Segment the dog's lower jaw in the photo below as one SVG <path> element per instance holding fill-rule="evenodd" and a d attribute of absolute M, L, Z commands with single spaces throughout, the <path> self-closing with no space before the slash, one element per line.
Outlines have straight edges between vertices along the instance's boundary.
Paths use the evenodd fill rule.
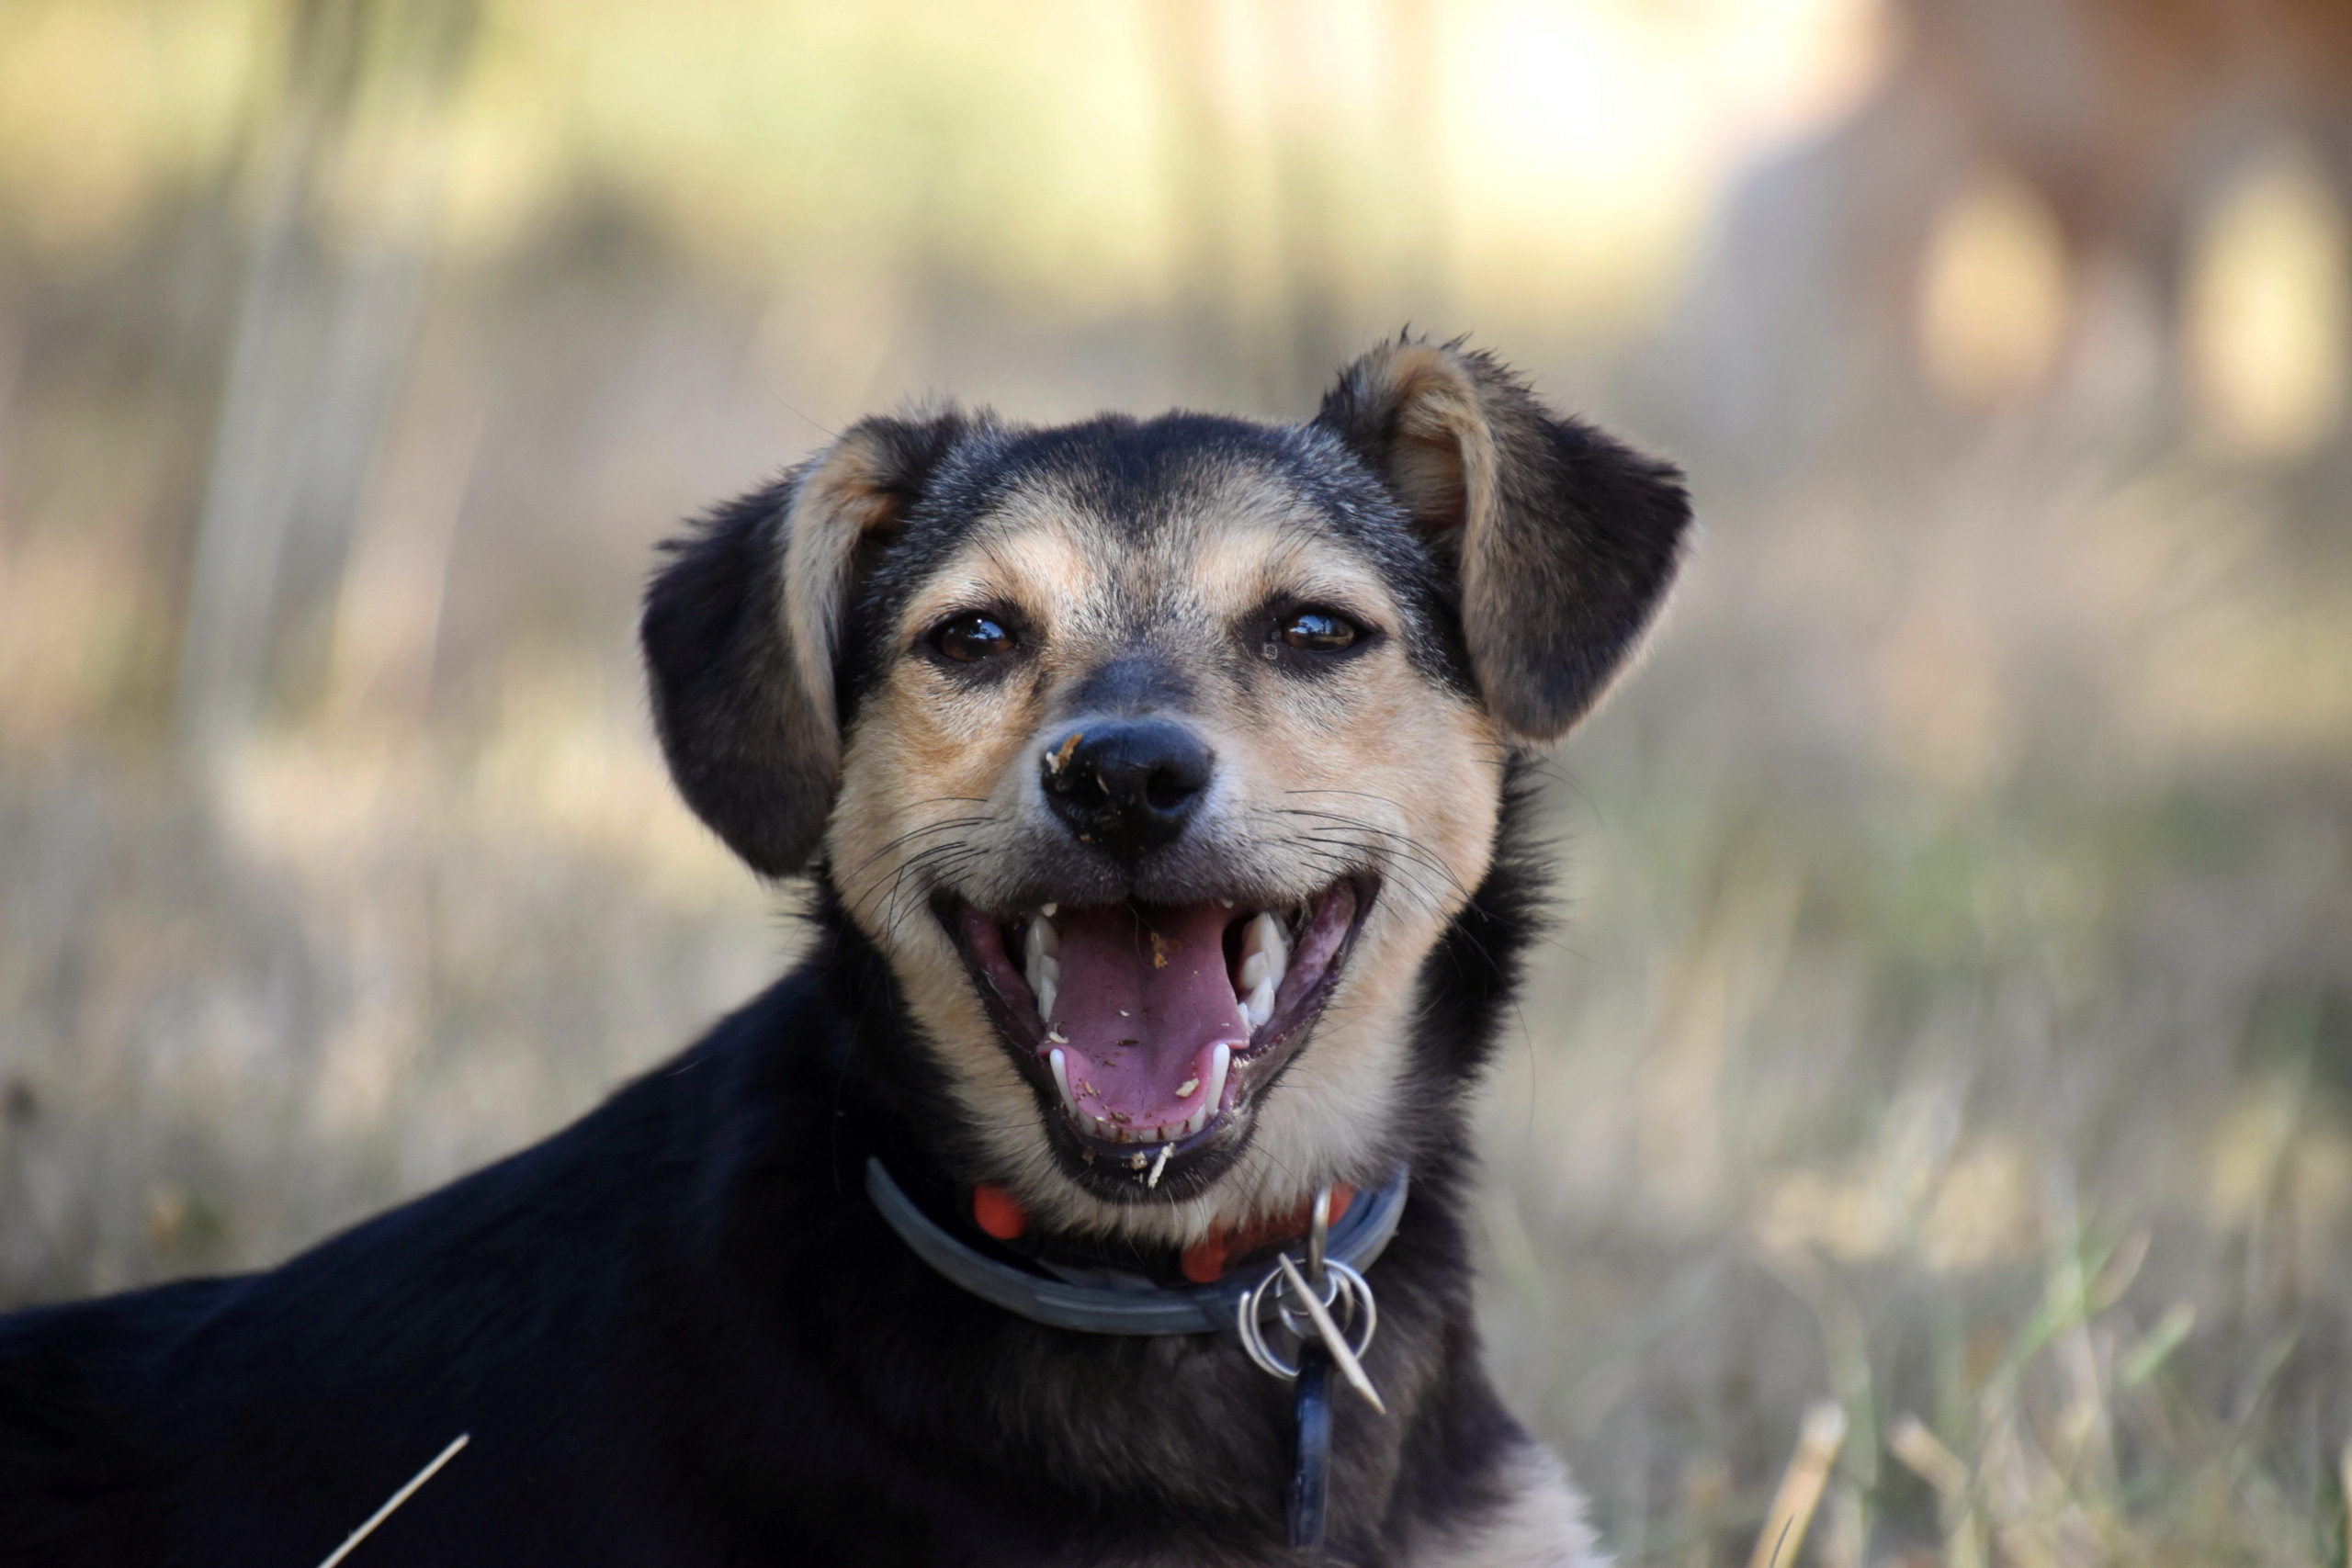
<path fill-rule="evenodd" d="M 1289 1063 L 1275 1091 L 1250 1101 L 1234 1128 L 1235 1147 L 1212 1178 L 1178 1191 L 1164 1179 L 1156 1190 L 1131 1179 L 1105 1194 L 1072 1181 L 1050 1140 L 1048 1109 L 998 1050 L 985 1055 L 986 1083 L 967 1083 L 956 1093 L 978 1159 L 969 1179 L 1001 1182 L 1018 1195 L 1034 1227 L 1069 1236 L 1180 1251 L 1216 1232 L 1245 1231 L 1257 1222 L 1300 1213 L 1319 1185 L 1339 1180 L 1369 1191 L 1384 1184 L 1409 1152 L 1408 1131 L 1397 1124 L 1408 1052 L 1406 1028 L 1374 1029 L 1370 1021 L 1336 1010 L 1324 1017 L 1310 1046 Z M 1017 1112 L 991 1117 L 983 1107 L 1018 1103 Z"/>

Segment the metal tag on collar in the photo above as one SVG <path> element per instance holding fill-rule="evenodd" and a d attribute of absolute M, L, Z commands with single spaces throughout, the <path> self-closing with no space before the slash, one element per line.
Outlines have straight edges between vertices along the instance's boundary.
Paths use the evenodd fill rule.
<path fill-rule="evenodd" d="M 1377 1328 L 1377 1313 L 1370 1285 L 1360 1272 L 1327 1256 L 1332 1191 L 1328 1185 L 1319 1189 L 1313 1202 L 1305 1272 L 1285 1251 L 1261 1281 L 1239 1299 L 1236 1313 L 1243 1349 L 1262 1371 L 1297 1384 L 1298 1444 L 1289 1506 L 1290 1539 L 1294 1549 L 1319 1551 L 1324 1540 L 1330 1449 L 1329 1371 L 1335 1367 L 1372 1406 L 1385 1416 L 1385 1407 L 1360 1361 Z M 1300 1342 L 1295 1360 L 1286 1360 L 1267 1342 L 1263 1310 L 1271 1305 L 1281 1327 Z"/>

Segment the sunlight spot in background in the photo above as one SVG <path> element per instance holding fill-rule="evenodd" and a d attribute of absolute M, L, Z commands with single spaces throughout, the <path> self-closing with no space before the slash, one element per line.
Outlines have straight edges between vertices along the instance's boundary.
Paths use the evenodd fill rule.
<path fill-rule="evenodd" d="M 240 130 L 250 85 L 269 40 L 254 6 L 243 0 L 175 0 L 169 6 L 141 6 L 119 0 L 78 0 L 69 6 L 0 7 L 0 215 L 16 217 L 38 248 L 89 254 L 116 242 L 161 190 L 205 178 Z"/>
<path fill-rule="evenodd" d="M 1670 7 L 1612 0 L 1567 6 L 1528 0 L 1444 7 L 1441 39 L 1448 171 L 1465 282 L 1477 288 L 1553 300 L 1577 294 L 1600 308 L 1657 306 L 1723 176 L 1739 163 L 1838 117 L 1874 82 L 1884 59 L 1881 7 L 1868 0 L 1701 0 Z"/>
<path fill-rule="evenodd" d="M 1939 220 L 1921 278 L 1918 326 L 1923 356 L 1934 384 L 1963 403 L 1984 403 L 2030 389 L 2048 375 L 2056 361 L 2067 321 L 2068 265 L 2064 242 L 2048 205 L 2020 181 L 1989 170 L 1949 201 Z"/>
<path fill-rule="evenodd" d="M 2274 148 L 2244 173 L 2214 209 L 2199 241 L 2187 307 L 2188 346 L 2202 437 L 2215 448 L 2235 456 L 2278 458 L 2309 451 L 2335 428 L 2346 409 L 2346 343 L 2352 343 L 2352 236 L 2347 236 L 2347 216 L 2307 153 L 2296 147 Z"/>

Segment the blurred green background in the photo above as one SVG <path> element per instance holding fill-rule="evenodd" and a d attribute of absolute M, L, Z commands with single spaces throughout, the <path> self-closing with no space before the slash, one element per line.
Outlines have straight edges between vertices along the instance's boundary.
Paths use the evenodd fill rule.
<path fill-rule="evenodd" d="M 1488 1354 L 1515 1407 L 1566 1453 L 1629 1562 L 1745 1562 L 1813 1401 L 1838 1403 L 1847 1436 L 1795 1558 L 1826 1563 L 2343 1562 L 2352 1378 L 2352 10 L 2338 0 L 1091 0 L 799 5 L 702 0 L 0 0 L 0 1306 L 261 1263 L 559 1125 L 777 973 L 797 941 L 788 919 L 673 798 L 651 742 L 630 637 L 651 545 L 682 516 L 763 479 L 861 412 L 941 393 L 1033 420 L 1180 404 L 1302 418 L 1343 360 L 1404 324 L 1494 347 L 1545 392 L 1685 462 L 1707 532 L 1646 668 L 1558 755 L 1544 808 L 1564 852 L 1563 923 L 1518 1014 L 1483 1126 Z"/>

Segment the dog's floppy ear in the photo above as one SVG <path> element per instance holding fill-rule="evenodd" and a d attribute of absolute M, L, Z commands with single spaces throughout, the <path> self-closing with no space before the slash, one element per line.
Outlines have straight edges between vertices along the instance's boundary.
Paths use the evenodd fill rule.
<path fill-rule="evenodd" d="M 1374 350 L 1351 367 L 1325 399 L 1316 423 L 1335 434 L 1381 478 L 1459 572 L 1464 628 L 1472 668 L 1491 712 L 1518 739 L 1541 743 L 1563 734 L 1593 705 L 1647 626 L 1674 575 L 1690 513 L 1679 472 L 1670 465 L 1642 457 L 1581 423 L 1550 413 L 1517 377 L 1482 352 L 1403 340 Z"/>
<path fill-rule="evenodd" d="M 968 427 L 964 416 L 951 412 L 923 419 L 868 418 L 780 481 L 718 509 L 691 533 L 664 546 L 673 558 L 649 589 L 640 630 L 657 727 L 673 777 L 690 807 L 754 870 L 775 878 L 800 871 L 820 842 L 838 780 L 842 739 L 834 672 L 845 605 L 865 560 L 896 534 L 941 459 Z"/>

